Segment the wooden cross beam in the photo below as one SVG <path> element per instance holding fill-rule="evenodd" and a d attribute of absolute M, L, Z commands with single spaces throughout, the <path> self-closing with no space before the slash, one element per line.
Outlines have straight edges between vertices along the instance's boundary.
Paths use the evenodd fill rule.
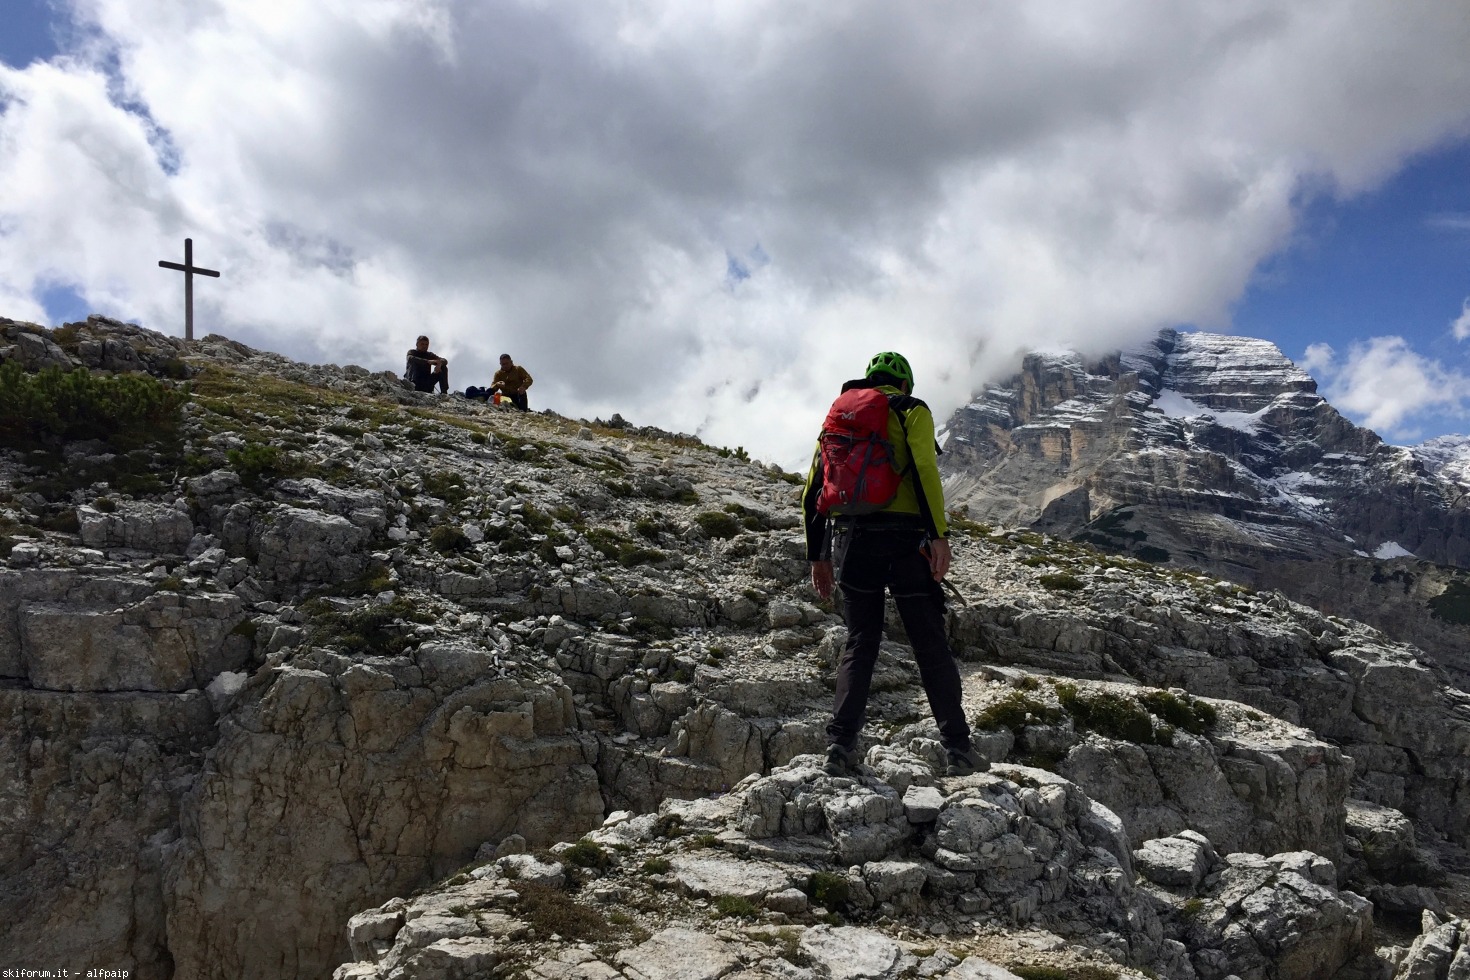
<path fill-rule="evenodd" d="M 218 278 L 221 272 L 194 266 L 192 259 L 192 239 L 186 237 L 184 245 L 184 264 L 159 260 L 159 267 L 182 271 L 185 275 L 185 341 L 193 341 L 193 292 L 192 279 L 194 274 Z"/>

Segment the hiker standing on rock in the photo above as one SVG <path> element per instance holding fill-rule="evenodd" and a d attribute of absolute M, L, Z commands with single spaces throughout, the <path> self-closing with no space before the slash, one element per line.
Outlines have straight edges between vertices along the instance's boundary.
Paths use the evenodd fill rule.
<path fill-rule="evenodd" d="M 493 393 L 498 391 L 508 397 L 516 408 L 522 411 L 528 411 L 527 390 L 534 381 L 525 368 L 514 364 L 509 354 L 502 354 L 499 360 L 500 368 L 494 376 L 489 390 Z"/>
<path fill-rule="evenodd" d="M 886 592 L 891 590 L 919 668 L 922 683 L 946 749 L 947 775 L 967 775 L 989 767 L 971 748 L 971 731 L 962 709 L 960 676 L 945 635 L 942 583 L 951 562 L 932 413 L 925 403 L 911 396 L 914 374 L 902 355 L 886 351 L 873 357 L 863 379 L 848 381 L 827 415 L 802 498 L 813 587 L 824 600 L 840 585 L 848 637 L 837 675 L 833 716 L 826 730 L 831 741 L 824 770 L 833 775 L 852 775 L 858 762 L 857 746 L 883 632 Z"/>

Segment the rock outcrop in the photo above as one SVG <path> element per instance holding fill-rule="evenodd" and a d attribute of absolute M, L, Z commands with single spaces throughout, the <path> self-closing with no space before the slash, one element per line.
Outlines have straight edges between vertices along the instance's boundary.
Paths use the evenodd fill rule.
<path fill-rule="evenodd" d="M 1228 975 L 1303 980 L 1377 968 L 1370 902 L 1336 888 L 1333 862 L 1309 852 L 1217 855 L 1209 840 L 1192 831 L 1130 851 L 1119 820 L 1067 780 L 1041 770 L 1012 766 L 956 780 L 928 778 L 923 746 L 874 748 L 859 779 L 822 775 L 817 757 L 800 757 L 764 777 L 752 776 L 715 801 L 666 802 L 656 815 L 617 814 L 575 845 L 563 845 L 539 883 L 527 881 L 512 858 L 481 864 L 412 901 L 399 898 L 354 917 L 348 928 L 356 961 L 338 968 L 337 980 L 473 976 L 494 967 L 545 977 L 747 976 L 751 977 L 1006 978 L 1032 967 L 1038 947 L 1058 975 L 1119 976 L 1117 966 L 1135 966 L 1155 975 L 1220 980 Z M 576 930 L 589 940 L 570 951 L 547 932 Z M 867 919 L 871 926 L 833 925 L 846 919 Z"/>
<path fill-rule="evenodd" d="M 98 318 L 53 332 L 4 321 L 0 353 L 25 365 L 139 371 L 192 388 L 176 426 L 134 446 L 92 440 L 0 455 L 0 799 L 0 932 L 17 962 L 51 962 L 58 951 L 150 978 L 415 977 L 894 976 L 1003 977 L 1055 963 L 1175 977 L 1305 977 L 1302 962 L 1356 977 L 1384 965 L 1363 894 L 1399 915 L 1464 913 L 1434 850 L 1463 844 L 1470 817 L 1470 705 L 1432 661 L 1362 625 L 1235 585 L 1027 533 L 956 522 L 958 604 L 951 623 L 979 748 L 994 771 L 959 781 L 934 776 L 942 756 L 902 630 L 894 623 L 875 676 L 862 779 L 832 779 L 816 768 L 843 629 L 809 588 L 790 476 L 673 433 L 518 413 L 405 390 L 396 378 L 353 367 L 307 367 L 214 336 L 189 344 Z M 583 917 L 609 931 L 577 934 Z"/>

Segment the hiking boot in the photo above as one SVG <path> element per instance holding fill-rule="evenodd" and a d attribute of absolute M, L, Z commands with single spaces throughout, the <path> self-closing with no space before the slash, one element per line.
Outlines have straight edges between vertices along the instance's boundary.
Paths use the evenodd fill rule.
<path fill-rule="evenodd" d="M 972 749 L 964 749 L 948 748 L 946 752 L 946 775 L 960 777 L 988 771 L 990 766 L 988 761 L 982 758 Z"/>
<path fill-rule="evenodd" d="M 855 776 L 858 763 L 858 756 L 856 750 L 834 743 L 829 746 L 823 768 L 825 773 L 834 776 Z"/>

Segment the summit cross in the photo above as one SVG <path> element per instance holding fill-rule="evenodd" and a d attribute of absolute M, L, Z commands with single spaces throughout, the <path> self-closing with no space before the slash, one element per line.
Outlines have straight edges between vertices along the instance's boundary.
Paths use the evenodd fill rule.
<path fill-rule="evenodd" d="M 159 267 L 185 272 L 185 341 L 193 341 L 193 276 L 197 274 L 216 278 L 220 276 L 220 272 L 195 266 L 192 259 L 192 238 L 186 238 L 184 245 L 184 264 L 160 260 Z"/>

